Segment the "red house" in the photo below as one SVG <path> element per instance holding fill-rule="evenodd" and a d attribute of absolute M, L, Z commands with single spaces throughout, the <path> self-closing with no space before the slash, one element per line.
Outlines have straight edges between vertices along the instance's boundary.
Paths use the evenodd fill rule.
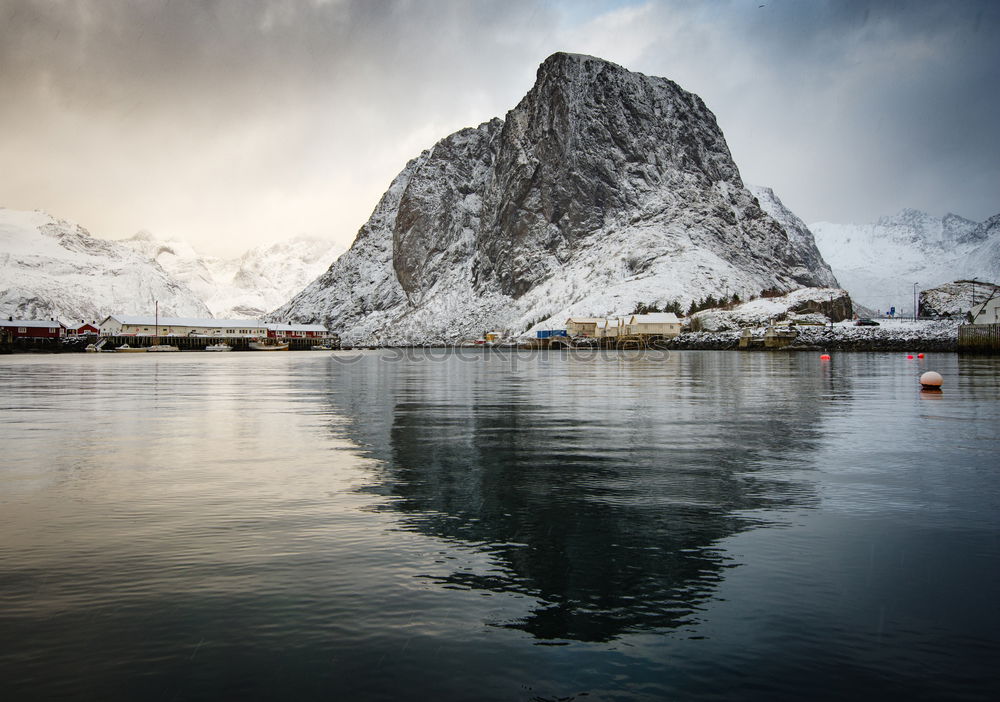
<path fill-rule="evenodd" d="M 97 321 L 88 322 L 82 320 L 77 324 L 66 327 L 67 335 L 75 336 L 91 334 L 98 335 L 100 331 Z"/>
<path fill-rule="evenodd" d="M 329 338 L 329 332 L 323 325 L 313 324 L 278 324 L 266 323 L 267 335 L 270 338 Z"/>
<path fill-rule="evenodd" d="M 6 320 L 0 320 L 0 326 L 10 333 L 13 338 L 63 338 L 67 330 L 61 322 L 54 320 L 18 320 L 10 317 Z"/>

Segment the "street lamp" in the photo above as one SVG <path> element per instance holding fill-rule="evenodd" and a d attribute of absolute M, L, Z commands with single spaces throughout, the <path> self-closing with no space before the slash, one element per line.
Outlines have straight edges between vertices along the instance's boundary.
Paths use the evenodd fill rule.
<path fill-rule="evenodd" d="M 916 321 L 918 317 L 918 304 L 917 287 L 918 283 L 914 281 L 913 286 L 914 318 L 913 316 L 914 321 Z"/>

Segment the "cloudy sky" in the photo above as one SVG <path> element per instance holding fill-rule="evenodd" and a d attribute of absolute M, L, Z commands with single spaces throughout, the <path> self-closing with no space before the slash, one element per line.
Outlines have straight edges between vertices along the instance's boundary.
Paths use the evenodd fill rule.
<path fill-rule="evenodd" d="M 1000 1 L 648 0 L 301 0 L 0 0 L 0 207 L 41 210 L 81 223 L 97 236 L 120 239 L 144 228 L 163 238 L 183 238 L 208 253 L 226 254 L 304 233 L 349 243 L 393 177 L 411 157 L 457 129 L 503 115 L 530 89 L 539 62 L 557 50 L 597 55 L 636 71 L 667 77 L 701 96 L 715 113 L 746 182 L 770 185 L 805 221 L 863 222 L 911 205 L 940 216 L 951 211 L 980 221 L 1000 211 Z"/>

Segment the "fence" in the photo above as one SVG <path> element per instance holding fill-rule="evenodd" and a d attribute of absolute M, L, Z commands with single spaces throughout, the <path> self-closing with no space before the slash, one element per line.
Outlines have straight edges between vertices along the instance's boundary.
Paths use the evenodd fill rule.
<path fill-rule="evenodd" d="M 958 349 L 962 352 L 982 352 L 987 353 L 1000 352 L 1000 324 L 976 325 L 967 324 L 959 327 L 958 336 Z"/>

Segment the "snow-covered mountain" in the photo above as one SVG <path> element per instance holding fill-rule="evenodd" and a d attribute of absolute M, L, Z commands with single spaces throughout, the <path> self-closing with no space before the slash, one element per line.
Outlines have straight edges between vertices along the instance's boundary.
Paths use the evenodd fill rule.
<path fill-rule="evenodd" d="M 975 278 L 992 282 L 1000 282 L 1000 213 L 980 224 L 953 214 L 937 218 L 915 209 L 904 209 L 899 213 L 870 224 L 838 224 L 822 222 L 810 224 L 818 248 L 840 282 L 858 304 L 884 312 L 892 306 L 904 314 L 912 314 L 914 282 L 918 290 L 935 287 L 950 281 Z"/>
<path fill-rule="evenodd" d="M 0 315 L 24 318 L 60 318 L 66 320 L 99 319 L 110 313 L 150 314 L 159 300 L 160 313 L 166 316 L 210 317 L 209 309 L 190 288 L 176 280 L 155 262 L 119 243 L 96 238 L 80 226 L 37 211 L 20 211 L 0 208 Z"/>
<path fill-rule="evenodd" d="M 599 315 L 632 310 L 638 302 L 659 305 L 737 293 L 746 300 L 765 289 L 787 291 L 807 286 L 837 286 L 834 276 L 817 251 L 807 228 L 792 229 L 768 214 L 744 186 L 715 118 L 700 99 L 665 78 L 647 77 L 594 57 L 557 53 L 541 64 L 535 85 L 504 120 L 496 119 L 450 135 L 408 163 L 390 186 L 348 252 L 299 295 L 274 313 L 274 318 L 323 322 L 352 336 L 393 343 L 459 339 L 493 328 L 517 333 L 541 324 L 560 323 L 569 315 Z"/>
<path fill-rule="evenodd" d="M 214 316 L 222 318 L 256 318 L 286 302 L 329 267 L 344 250 L 339 244 L 317 238 L 299 237 L 267 246 L 256 247 L 235 258 L 221 258 L 202 255 L 186 242 L 160 240 L 147 232 L 141 232 L 122 243 L 159 264 L 165 270 L 192 289 L 206 304 Z"/>

